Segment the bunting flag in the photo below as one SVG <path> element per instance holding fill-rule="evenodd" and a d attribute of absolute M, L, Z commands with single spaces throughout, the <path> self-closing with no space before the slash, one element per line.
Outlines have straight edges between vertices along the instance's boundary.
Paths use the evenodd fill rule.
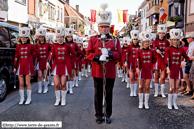
<path fill-rule="evenodd" d="M 154 17 L 154 16 L 150 14 L 151 18 L 155 21 L 153 22 L 158 22 L 158 19 Z"/>
<path fill-rule="evenodd" d="M 118 23 L 122 22 L 127 23 L 128 23 L 128 16 L 127 18 L 128 14 L 128 10 L 117 10 L 118 14 Z"/>
<path fill-rule="evenodd" d="M 114 30 L 114 25 L 110 25 L 110 33 L 113 34 Z"/>
<path fill-rule="evenodd" d="M 95 23 L 96 21 L 96 16 L 97 12 L 102 11 L 100 10 L 92 10 L 91 8 L 91 22 Z"/>
<path fill-rule="evenodd" d="M 118 30 L 114 30 L 113 35 L 114 36 L 118 36 Z"/>

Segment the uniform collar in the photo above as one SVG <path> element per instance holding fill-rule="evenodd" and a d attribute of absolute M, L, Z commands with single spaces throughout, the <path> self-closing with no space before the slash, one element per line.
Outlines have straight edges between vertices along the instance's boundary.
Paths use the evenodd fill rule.
<path fill-rule="evenodd" d="M 144 47 L 143 50 L 149 50 L 149 46 L 148 48 L 145 49 Z"/>
<path fill-rule="evenodd" d="M 164 41 L 164 39 L 160 40 L 162 39 L 157 39 L 160 41 Z"/>
<path fill-rule="evenodd" d="M 178 47 L 171 46 L 174 47 L 172 48 L 179 49 Z"/>
<path fill-rule="evenodd" d="M 22 44 L 24 43 L 20 43 L 23 45 L 28 44 L 27 41 L 26 43 Z"/>
<path fill-rule="evenodd" d="M 110 34 L 106 34 L 107 39 L 109 36 L 110 38 Z M 98 36 L 101 37 L 101 34 Z"/>
<path fill-rule="evenodd" d="M 59 44 L 57 41 L 57 44 L 62 45 L 66 43 L 63 42 L 62 44 Z"/>

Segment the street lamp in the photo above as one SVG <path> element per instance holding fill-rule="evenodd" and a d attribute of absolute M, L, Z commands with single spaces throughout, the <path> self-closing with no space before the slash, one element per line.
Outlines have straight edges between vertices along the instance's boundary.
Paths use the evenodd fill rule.
<path fill-rule="evenodd" d="M 178 15 L 178 11 L 179 3 L 181 1 L 177 0 L 172 1 L 174 2 L 175 14 Z"/>

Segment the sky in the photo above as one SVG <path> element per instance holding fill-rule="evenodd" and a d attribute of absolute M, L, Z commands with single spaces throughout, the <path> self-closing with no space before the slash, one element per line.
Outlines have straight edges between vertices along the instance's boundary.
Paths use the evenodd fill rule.
<path fill-rule="evenodd" d="M 79 12 L 83 14 L 84 16 L 91 17 L 90 10 L 92 9 L 97 10 L 101 9 L 100 6 L 103 3 L 108 3 L 108 8 L 105 10 L 113 12 L 112 13 L 112 20 L 111 25 L 115 25 L 115 30 L 121 30 L 124 25 L 123 23 L 119 23 L 118 25 L 118 16 L 117 11 L 118 9 L 123 10 L 128 10 L 128 14 L 130 14 L 135 15 L 135 11 L 139 10 L 138 9 L 138 8 L 144 0 L 69 0 L 70 4 L 73 8 L 76 8 L 76 5 L 79 5 Z"/>

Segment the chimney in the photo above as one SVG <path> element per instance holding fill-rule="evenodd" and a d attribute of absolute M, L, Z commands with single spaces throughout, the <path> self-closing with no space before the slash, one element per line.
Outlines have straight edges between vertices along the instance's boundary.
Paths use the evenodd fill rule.
<path fill-rule="evenodd" d="M 135 13 L 136 17 L 137 15 L 137 10 Z"/>
<path fill-rule="evenodd" d="M 66 2 L 69 6 L 69 0 L 66 0 Z"/>
<path fill-rule="evenodd" d="M 76 5 L 76 12 L 79 12 L 79 5 Z"/>

